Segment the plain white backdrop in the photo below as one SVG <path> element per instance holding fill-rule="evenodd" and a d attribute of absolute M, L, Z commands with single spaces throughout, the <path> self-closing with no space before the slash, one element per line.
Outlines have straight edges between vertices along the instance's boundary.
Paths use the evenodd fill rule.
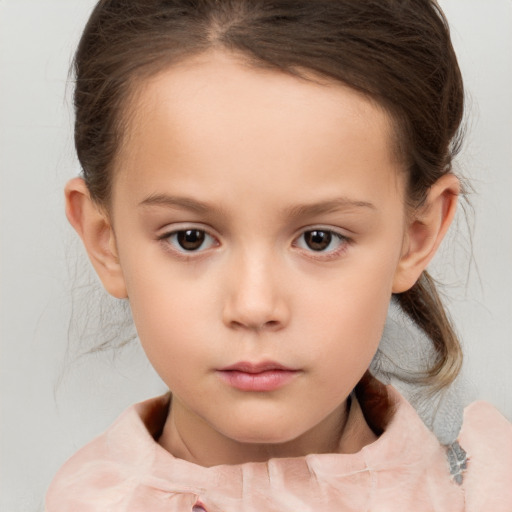
<path fill-rule="evenodd" d="M 129 404 L 160 393 L 165 389 L 135 344 L 114 357 L 108 354 L 94 354 L 75 361 L 68 355 L 68 328 L 71 311 L 70 290 L 74 285 L 68 269 L 80 255 L 64 216 L 62 188 L 66 180 L 79 173 L 72 142 L 72 110 L 69 98 L 73 87 L 68 81 L 68 69 L 81 30 L 95 1 L 91 0 L 0 0 L 0 246 L 1 397 L 0 512 L 39 512 L 43 509 L 44 492 L 56 470 L 74 451 L 105 429 Z M 464 344 L 466 376 L 475 398 L 488 399 L 512 421 L 512 93 L 512 0 L 440 0 L 452 26 L 453 36 L 466 84 L 470 112 L 466 144 L 457 165 L 463 175 L 471 178 L 475 192 L 470 198 L 474 208 L 473 256 L 476 264 L 467 264 L 470 244 L 462 215 L 434 266 L 434 274 L 445 282 L 450 307 Z"/>

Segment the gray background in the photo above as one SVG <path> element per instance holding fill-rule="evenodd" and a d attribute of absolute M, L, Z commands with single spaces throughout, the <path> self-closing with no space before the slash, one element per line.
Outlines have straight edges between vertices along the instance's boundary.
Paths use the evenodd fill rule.
<path fill-rule="evenodd" d="M 81 446 L 109 425 L 126 406 L 165 390 L 136 345 L 116 354 L 96 354 L 76 359 L 77 345 L 68 345 L 68 328 L 71 311 L 70 289 L 82 286 L 81 270 L 73 270 L 82 255 L 64 218 L 62 188 L 66 180 L 79 172 L 73 152 L 69 98 L 73 86 L 67 80 L 70 59 L 93 0 L 0 0 L 0 206 L 1 396 L 0 511 L 41 511 L 45 489 L 61 463 Z M 512 169 L 512 0 L 440 0 L 453 26 L 453 35 L 468 90 L 470 112 L 466 145 L 458 165 L 464 175 L 471 178 L 475 191 L 470 198 L 475 211 L 473 253 L 476 264 L 469 264 L 470 241 L 463 215 L 434 264 L 434 273 L 444 282 L 452 313 L 464 343 L 466 358 L 465 373 L 472 395 L 492 402 L 512 420 L 512 342 L 511 338 L 512 290 Z"/>

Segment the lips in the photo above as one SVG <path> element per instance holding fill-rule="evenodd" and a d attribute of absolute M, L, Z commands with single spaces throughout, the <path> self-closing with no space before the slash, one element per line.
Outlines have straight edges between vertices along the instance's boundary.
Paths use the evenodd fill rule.
<path fill-rule="evenodd" d="M 284 366 L 278 363 L 270 361 L 259 362 L 261 363 L 240 362 L 235 364 L 221 369 L 220 371 L 237 371 L 252 374 L 262 373 L 263 372 L 276 370 L 289 371 L 294 371 L 293 369 Z"/>
<path fill-rule="evenodd" d="M 294 369 L 286 367 L 278 363 L 270 361 L 260 362 L 261 363 L 242 362 L 220 369 L 217 372 L 222 381 L 232 387 L 241 391 L 256 392 L 267 392 L 276 390 L 284 386 L 293 380 L 300 372 Z"/>

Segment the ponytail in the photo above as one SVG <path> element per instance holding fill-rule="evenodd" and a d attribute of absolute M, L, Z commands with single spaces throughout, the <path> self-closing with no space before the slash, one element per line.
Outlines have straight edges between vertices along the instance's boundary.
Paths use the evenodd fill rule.
<path fill-rule="evenodd" d="M 422 380 L 425 384 L 430 385 L 435 389 L 439 390 L 451 384 L 455 379 L 460 371 L 462 364 L 462 351 L 459 341 L 437 290 L 434 279 L 425 271 L 413 287 L 407 291 L 394 296 L 401 308 L 412 321 L 422 329 L 432 342 L 436 358 Z"/>

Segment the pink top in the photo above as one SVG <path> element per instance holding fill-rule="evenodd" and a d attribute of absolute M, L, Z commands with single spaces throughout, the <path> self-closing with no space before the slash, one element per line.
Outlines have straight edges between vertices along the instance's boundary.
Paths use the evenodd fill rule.
<path fill-rule="evenodd" d="M 463 426 L 458 441 L 469 457 L 461 486 L 450 473 L 447 450 L 425 426 L 410 404 L 389 386 L 388 391 L 397 402 L 396 410 L 384 433 L 375 441 L 354 454 L 325 454 L 294 458 L 272 459 L 267 462 L 217 466 L 205 468 L 174 457 L 153 439 L 161 431 L 167 412 L 169 395 L 155 398 L 131 407 L 104 433 L 74 455 L 60 470 L 50 487 L 46 500 L 46 512 L 185 512 L 189 511 L 226 512 L 254 511 L 261 512 L 364 512 L 411 512 L 512 512 L 512 425 L 489 404 L 477 401 L 465 409 Z"/>

